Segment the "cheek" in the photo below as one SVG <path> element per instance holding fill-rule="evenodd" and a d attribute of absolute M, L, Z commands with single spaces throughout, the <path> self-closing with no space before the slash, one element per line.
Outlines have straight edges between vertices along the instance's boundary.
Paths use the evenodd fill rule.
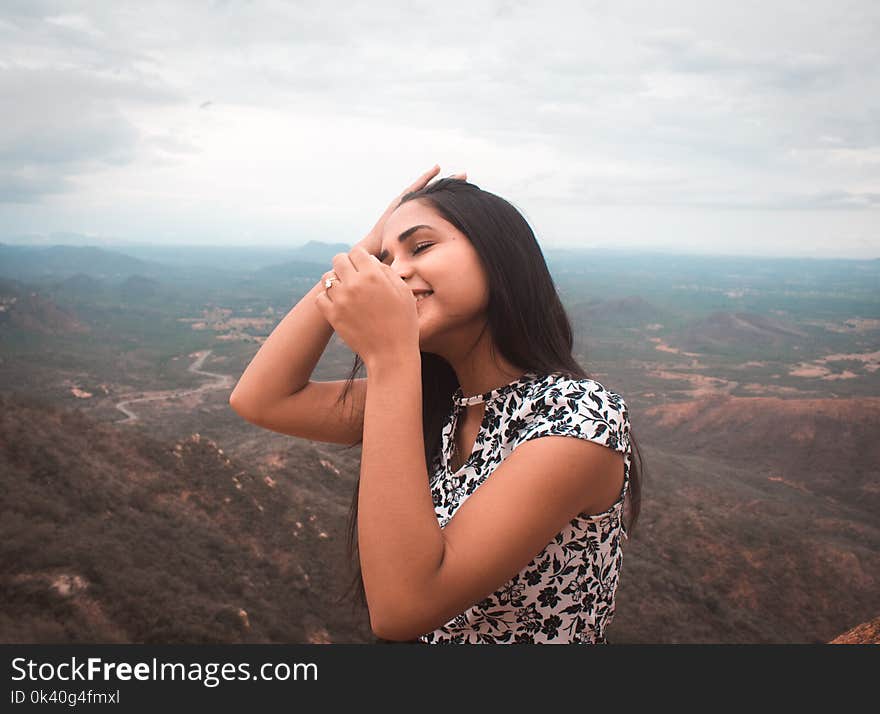
<path fill-rule="evenodd" d="M 433 295 L 417 304 L 417 313 L 421 322 L 438 322 L 450 327 L 472 321 L 476 317 L 484 314 L 488 304 L 488 292 L 482 284 L 476 281 L 471 282 L 469 278 L 461 278 L 437 286 Z"/>
<path fill-rule="evenodd" d="M 488 303 L 488 293 L 485 287 L 480 281 L 475 279 L 474 282 L 466 284 L 460 284 L 459 295 L 459 302 L 463 312 L 470 316 L 484 312 Z"/>
<path fill-rule="evenodd" d="M 432 256 L 427 256 L 421 266 L 420 276 L 436 293 L 416 306 L 420 318 L 430 316 L 431 321 L 437 319 L 451 325 L 472 319 L 485 311 L 488 305 L 489 294 L 487 280 L 481 265 L 472 253 L 453 250 L 438 251 Z"/>
<path fill-rule="evenodd" d="M 442 269 L 434 271 L 433 276 L 441 282 L 446 292 L 457 293 L 466 293 L 471 298 L 487 289 L 487 277 L 481 265 L 470 252 L 453 252 L 444 257 Z"/>
<path fill-rule="evenodd" d="M 457 295 L 461 305 L 468 307 L 471 312 L 477 312 L 485 310 L 488 304 L 489 294 L 487 279 L 480 265 L 469 262 L 460 267 L 455 283 Z"/>

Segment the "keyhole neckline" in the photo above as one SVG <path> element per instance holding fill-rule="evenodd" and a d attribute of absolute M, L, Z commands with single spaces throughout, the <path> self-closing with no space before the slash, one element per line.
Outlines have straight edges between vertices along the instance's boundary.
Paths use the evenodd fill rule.
<path fill-rule="evenodd" d="M 464 407 L 484 402 L 488 402 L 506 394 L 529 381 L 537 376 L 537 372 L 528 370 L 514 381 L 502 386 L 484 393 L 465 397 L 463 395 L 461 386 L 457 387 L 452 398 L 454 404 L 459 407 Z"/>

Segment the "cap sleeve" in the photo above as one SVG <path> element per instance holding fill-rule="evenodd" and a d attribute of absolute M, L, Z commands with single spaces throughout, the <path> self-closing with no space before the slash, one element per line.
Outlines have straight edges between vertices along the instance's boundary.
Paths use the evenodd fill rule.
<path fill-rule="evenodd" d="M 626 452 L 629 446 L 630 427 L 627 406 L 622 397 L 594 380 L 565 378 L 556 381 L 533 397 L 521 418 L 523 427 L 515 440 L 517 445 L 531 439 L 552 435 L 565 435 L 596 442 L 620 452 Z"/>

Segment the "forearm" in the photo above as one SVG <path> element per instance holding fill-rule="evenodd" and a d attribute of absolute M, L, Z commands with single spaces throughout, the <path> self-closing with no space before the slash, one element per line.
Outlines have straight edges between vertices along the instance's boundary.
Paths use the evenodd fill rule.
<path fill-rule="evenodd" d="M 358 541 L 363 582 L 374 630 L 408 618 L 417 606 L 427 584 L 439 568 L 444 552 L 444 539 L 436 517 L 430 491 L 424 450 L 420 353 L 416 348 L 393 361 L 389 359 L 367 364 L 367 384 L 358 504 Z"/>
<path fill-rule="evenodd" d="M 266 339 L 243 373 L 229 399 L 241 405 L 256 405 L 268 403 L 289 396 L 307 384 L 333 333 L 333 329 L 315 304 L 315 296 L 324 289 L 323 284 L 319 282 L 292 308 Z"/>

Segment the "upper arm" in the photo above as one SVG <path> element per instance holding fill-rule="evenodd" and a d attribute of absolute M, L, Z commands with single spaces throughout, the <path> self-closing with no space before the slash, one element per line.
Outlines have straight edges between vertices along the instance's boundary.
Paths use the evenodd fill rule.
<path fill-rule="evenodd" d="M 440 567 L 411 609 L 401 613 L 397 625 L 406 636 L 432 631 L 492 593 L 528 565 L 572 519 L 581 513 L 601 512 L 613 505 L 622 490 L 625 474 L 624 454 L 603 444 L 579 438 L 552 435 L 528 440 L 520 444 L 464 502 L 443 529 L 445 542 L 444 554 Z"/>
<path fill-rule="evenodd" d="M 309 381 L 307 385 L 293 394 L 256 409 L 235 409 L 247 421 L 270 430 L 310 440 L 351 445 L 362 439 L 366 396 L 367 379 L 354 379 L 344 402 L 339 400 L 347 380 L 329 381 Z"/>

